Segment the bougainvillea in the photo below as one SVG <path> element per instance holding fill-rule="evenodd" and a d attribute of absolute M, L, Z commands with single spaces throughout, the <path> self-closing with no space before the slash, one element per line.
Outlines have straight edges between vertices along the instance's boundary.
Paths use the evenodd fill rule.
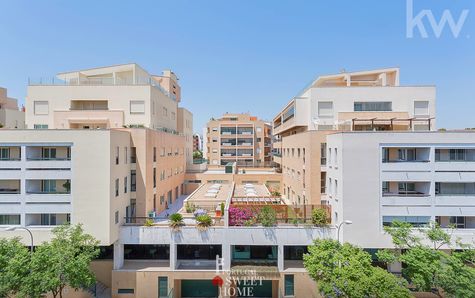
<path fill-rule="evenodd" d="M 230 207 L 228 213 L 229 211 L 229 225 L 234 226 L 244 226 L 249 220 L 253 218 L 255 214 L 254 213 L 251 209 L 246 208 L 242 208 Z"/>

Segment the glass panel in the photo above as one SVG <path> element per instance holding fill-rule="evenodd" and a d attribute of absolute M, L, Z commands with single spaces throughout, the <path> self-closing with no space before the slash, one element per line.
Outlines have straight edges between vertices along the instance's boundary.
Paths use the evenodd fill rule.
<path fill-rule="evenodd" d="M 168 297 L 168 278 L 166 277 L 158 277 L 159 289 L 159 298 L 163 298 Z"/>
<path fill-rule="evenodd" d="M 284 295 L 287 296 L 293 296 L 294 294 L 294 275 L 285 275 L 285 285 Z"/>

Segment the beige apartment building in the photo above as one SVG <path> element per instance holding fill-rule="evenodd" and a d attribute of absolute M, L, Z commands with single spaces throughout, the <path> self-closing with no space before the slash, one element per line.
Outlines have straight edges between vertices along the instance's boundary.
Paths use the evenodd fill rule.
<path fill-rule="evenodd" d="M 389 68 L 376 70 L 356 72 L 346 72 L 334 75 L 320 76 L 289 102 L 273 119 L 274 147 L 273 160 L 279 165 L 282 172 L 283 196 L 292 204 L 325 204 L 329 202 L 326 198 L 327 188 L 326 162 L 330 154 L 338 155 L 338 152 L 328 152 L 326 144 L 327 135 L 340 131 L 428 131 L 435 130 L 435 100 L 436 94 L 434 86 L 400 86 L 400 72 L 398 68 Z"/>
<path fill-rule="evenodd" d="M 212 118 L 207 124 L 206 131 L 206 146 L 204 146 L 205 156 L 208 160 L 210 166 L 223 166 L 229 163 L 235 162 L 241 166 L 270 166 L 271 162 L 271 150 L 272 146 L 271 137 L 271 125 L 249 114 L 234 114 L 226 113 L 220 118 L 216 119 Z"/>
<path fill-rule="evenodd" d="M 25 114 L 24 109 L 19 109 L 17 99 L 11 98 L 7 96 L 7 88 L 0 88 L 0 123 L 1 127 L 10 129 L 15 128 L 21 128 L 19 129 L 25 128 Z"/>

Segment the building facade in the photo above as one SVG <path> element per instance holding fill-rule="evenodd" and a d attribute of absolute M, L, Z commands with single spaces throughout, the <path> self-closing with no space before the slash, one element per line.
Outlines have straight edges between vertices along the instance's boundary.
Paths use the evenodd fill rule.
<path fill-rule="evenodd" d="M 25 112 L 23 108 L 19 109 L 17 99 L 11 98 L 7 96 L 7 88 L 0 88 L 0 125 L 4 128 L 13 129 L 17 128 L 22 129 L 26 127 L 25 120 Z"/>
<path fill-rule="evenodd" d="M 352 220 L 353 224 L 344 228 L 342 239 L 366 248 L 383 248 L 393 246 L 390 237 L 384 233 L 383 228 L 395 220 L 408 222 L 417 227 L 436 221 L 444 228 L 452 224 L 456 226 L 455 236 L 460 237 L 463 242 L 472 243 L 475 239 L 475 205 L 473 201 L 475 194 L 474 158 L 475 146 L 475 134 L 471 132 L 456 131 L 452 132 L 401 132 L 385 133 L 345 132 L 328 135 L 328 155 L 332 152 L 327 164 L 328 178 L 328 196 L 335 221 Z"/>
<path fill-rule="evenodd" d="M 326 196 L 326 136 L 337 131 L 435 131 L 435 86 L 399 86 L 399 68 L 390 68 L 378 70 L 347 73 L 319 77 L 288 103 L 273 119 L 274 147 L 273 159 L 280 167 L 283 174 L 283 187 L 284 195 L 291 204 L 310 203 L 319 204 L 320 202 L 327 203 Z"/>
<path fill-rule="evenodd" d="M 209 165 L 214 166 L 223 166 L 231 162 L 235 162 L 239 165 L 248 166 L 270 166 L 272 142 L 271 141 L 271 125 L 253 116 L 246 114 L 224 114 L 220 119 L 212 119 L 207 123 L 206 134 L 206 157 L 209 161 Z"/>

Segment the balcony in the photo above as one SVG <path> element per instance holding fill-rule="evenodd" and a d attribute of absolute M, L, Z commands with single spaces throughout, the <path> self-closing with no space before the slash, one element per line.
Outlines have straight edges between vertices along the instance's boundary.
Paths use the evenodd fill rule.
<path fill-rule="evenodd" d="M 382 155 L 383 157 L 382 162 L 385 163 L 426 163 L 430 161 L 430 148 L 403 148 L 391 147 L 387 147 L 382 149 L 383 150 Z"/>
<path fill-rule="evenodd" d="M 55 126 L 61 128 L 80 129 L 87 125 L 90 128 L 95 128 L 97 127 L 106 129 L 107 128 L 122 128 L 124 125 L 124 112 L 120 110 L 67 110 L 63 111 L 59 110 L 54 111 Z"/>
<path fill-rule="evenodd" d="M 20 180 L 8 180 L 4 179 L 6 180 L 0 180 L 0 196 L 5 195 L 16 194 L 20 194 L 21 190 L 20 189 Z"/>
<path fill-rule="evenodd" d="M 443 228 L 450 228 L 452 227 L 458 229 L 475 229 L 475 216 L 436 216 L 436 220 L 440 225 Z"/>
<path fill-rule="evenodd" d="M 2 163 L 2 164 L 7 161 L 20 161 L 21 159 L 21 147 L 17 146 L 3 146 L 5 147 L 0 147 L 0 163 Z"/>
<path fill-rule="evenodd" d="M 384 181 L 382 184 L 382 194 L 383 198 L 421 198 L 430 197 L 430 192 L 431 182 L 404 182 Z"/>
<path fill-rule="evenodd" d="M 26 193 L 34 195 L 43 195 L 47 194 L 50 195 L 59 195 L 70 194 L 70 180 L 64 179 L 32 179 L 30 180 L 26 180 Z"/>
<path fill-rule="evenodd" d="M 65 224 L 65 223 L 70 222 L 70 214 L 68 213 L 43 213 L 41 214 L 26 214 L 26 226 L 55 226 Z"/>

